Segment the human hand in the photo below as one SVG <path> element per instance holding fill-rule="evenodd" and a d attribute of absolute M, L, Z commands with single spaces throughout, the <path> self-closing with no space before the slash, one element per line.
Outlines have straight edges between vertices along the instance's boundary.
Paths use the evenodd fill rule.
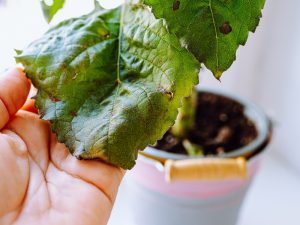
<path fill-rule="evenodd" d="M 30 89 L 30 83 L 21 70 L 15 69 L 0 77 L 0 196 L 0 225 L 23 224 L 58 224 L 87 225 L 92 224 L 103 225 L 107 223 L 116 195 L 119 185 L 124 173 L 122 169 L 97 161 L 80 161 L 72 157 L 64 145 L 57 142 L 55 135 L 51 133 L 49 123 L 40 119 L 38 115 L 31 112 L 33 108 L 32 101 L 24 105 Z M 18 110 L 22 107 L 27 110 Z"/>

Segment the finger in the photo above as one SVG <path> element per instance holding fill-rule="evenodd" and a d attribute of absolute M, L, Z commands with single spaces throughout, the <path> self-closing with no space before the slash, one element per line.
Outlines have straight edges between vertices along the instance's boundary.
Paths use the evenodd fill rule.
<path fill-rule="evenodd" d="M 2 76 L 0 78 L 0 130 L 8 123 L 10 117 L 14 115 L 24 104 L 28 95 L 30 88 L 30 83 L 21 69 L 14 69 L 7 72 Z"/>
<path fill-rule="evenodd" d="M 57 142 L 55 135 L 52 135 L 51 142 L 51 160 L 55 165 L 59 169 L 66 172 L 74 177 L 78 177 L 84 181 L 91 184 L 95 186 L 102 192 L 106 195 L 111 204 L 113 204 L 121 181 L 124 175 L 124 170 L 102 162 L 94 160 L 79 160 L 72 156 L 64 145 Z"/>
<path fill-rule="evenodd" d="M 23 140 L 19 136 L 12 132 L 7 130 L 3 130 L 0 134 L 0 192 L 2 196 L 0 199 L 0 218 L 10 212 L 12 216 L 13 215 L 12 211 L 18 209 L 23 199 L 24 199 L 29 180 L 29 165 L 27 152 L 27 148 Z M 1 225 L 1 218 L 0 223 Z"/>
<path fill-rule="evenodd" d="M 38 111 L 36 107 L 35 106 L 35 100 L 32 98 L 36 95 L 37 91 L 32 85 L 31 88 L 31 89 L 27 99 L 25 103 L 22 108 L 23 110 L 28 111 L 34 113 L 38 113 Z"/>

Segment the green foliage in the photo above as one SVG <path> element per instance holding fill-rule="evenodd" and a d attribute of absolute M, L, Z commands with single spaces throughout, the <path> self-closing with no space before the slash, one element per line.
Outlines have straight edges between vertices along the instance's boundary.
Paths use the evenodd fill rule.
<path fill-rule="evenodd" d="M 63 8 L 65 0 L 53 0 L 51 5 L 48 5 L 45 0 L 40 0 L 40 1 L 44 16 L 48 23 L 51 22 L 52 19 L 57 12 L 62 8 Z"/>
<path fill-rule="evenodd" d="M 133 167 L 137 156 L 137 151 L 156 141 L 165 133 L 174 122 L 183 97 L 189 95 L 192 88 L 198 81 L 199 64 L 192 54 L 182 47 L 177 37 L 169 32 L 164 19 L 155 19 L 148 7 L 140 4 L 136 5 L 127 4 L 115 9 L 105 10 L 98 7 L 95 11 L 88 15 L 65 21 L 49 30 L 43 37 L 29 45 L 26 49 L 18 53 L 16 60 L 24 65 L 26 73 L 39 90 L 36 99 L 36 103 L 42 118 L 51 122 L 51 127 L 57 135 L 59 141 L 65 143 L 76 157 L 86 159 L 103 159 L 115 165 L 128 169 Z"/>
<path fill-rule="evenodd" d="M 28 76 L 39 90 L 35 100 L 42 118 L 51 122 L 51 126 L 59 141 L 66 144 L 74 156 L 84 159 L 101 159 L 126 169 L 133 168 L 139 150 L 161 138 L 174 122 L 183 97 L 190 95 L 192 88 L 198 82 L 199 62 L 203 62 L 214 74 L 217 78 L 230 66 L 235 59 L 236 50 L 240 44 L 245 44 L 249 31 L 254 31 L 260 19 L 264 0 L 158 0 L 144 0 L 153 10 L 141 3 L 133 4 L 127 3 L 115 9 L 106 10 L 97 5 L 92 13 L 81 17 L 67 20 L 50 29 L 44 36 L 35 41 L 22 51 L 17 52 L 16 61 L 22 63 Z M 42 0 L 41 4 L 48 22 L 64 4 L 64 0 L 54 0 L 50 7 Z M 185 140 L 185 146 L 190 154 L 197 155 L 201 154 L 201 148 Z M 188 122 L 181 127 L 186 131 L 192 127 L 194 114 L 187 102 L 185 108 L 190 111 Z"/>
<path fill-rule="evenodd" d="M 144 0 L 145 4 L 151 5 L 154 15 L 158 18 L 165 18 L 171 31 L 175 33 L 200 62 L 203 62 L 207 68 L 211 70 L 217 78 L 220 78 L 221 74 L 230 67 L 236 57 L 236 51 L 240 44 L 245 45 L 249 31 L 254 32 L 259 22 L 261 15 L 261 9 L 263 8 L 265 0 L 176 0 Z"/>

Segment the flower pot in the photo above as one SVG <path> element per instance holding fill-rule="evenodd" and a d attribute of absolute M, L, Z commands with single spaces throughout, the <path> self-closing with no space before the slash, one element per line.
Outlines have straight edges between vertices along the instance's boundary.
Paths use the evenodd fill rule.
<path fill-rule="evenodd" d="M 129 200 L 128 205 L 136 225 L 233 225 L 236 223 L 241 205 L 252 180 L 259 168 L 262 152 L 266 147 L 270 139 L 271 133 L 271 128 L 269 120 L 259 108 L 251 102 L 245 99 L 226 93 L 204 89 L 199 89 L 200 92 L 207 92 L 228 97 L 240 103 L 244 106 L 246 116 L 253 121 L 258 132 L 257 137 L 249 144 L 239 149 L 226 153 L 220 158 L 207 161 L 207 157 L 190 157 L 186 155 L 170 153 L 156 149 L 148 146 L 139 156 L 136 167 L 132 171 L 128 172 L 127 181 L 128 189 L 126 193 Z M 223 161 L 236 166 L 240 159 L 245 159 L 247 172 L 245 178 L 231 177 L 224 179 L 222 173 L 214 177 L 213 171 L 204 171 L 211 175 L 209 179 L 179 180 L 170 183 L 166 178 L 171 174 L 166 167 L 165 162 L 171 159 L 177 163 L 183 160 L 187 161 L 189 166 L 192 158 L 193 166 L 188 168 L 188 176 L 194 172 L 193 167 L 196 171 L 200 165 L 202 168 L 205 161 L 207 170 L 214 169 L 214 166 L 208 165 L 211 162 L 217 162 L 219 167 Z"/>

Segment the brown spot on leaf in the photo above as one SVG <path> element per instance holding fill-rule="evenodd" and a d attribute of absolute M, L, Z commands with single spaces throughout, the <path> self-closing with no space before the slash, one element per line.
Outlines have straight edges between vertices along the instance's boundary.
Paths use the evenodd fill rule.
<path fill-rule="evenodd" d="M 70 116 L 77 117 L 77 113 L 75 112 L 71 112 L 70 114 L 72 115 Z"/>
<path fill-rule="evenodd" d="M 60 100 L 52 96 L 51 95 L 50 100 L 54 103 L 61 101 Z"/>
<path fill-rule="evenodd" d="M 175 11 L 179 9 L 180 7 L 180 1 L 179 0 L 175 0 L 173 3 L 173 8 L 172 6 L 173 10 L 174 11 Z"/>
<path fill-rule="evenodd" d="M 66 70 L 68 67 L 69 66 L 65 63 L 62 63 L 60 66 L 62 70 Z"/>
<path fill-rule="evenodd" d="M 228 34 L 232 31 L 232 27 L 230 25 L 228 21 L 227 21 L 223 23 L 224 24 L 219 27 L 220 32 L 224 34 Z"/>
<path fill-rule="evenodd" d="M 174 96 L 174 93 L 171 91 L 167 90 L 162 87 L 160 87 L 159 86 L 158 91 L 165 95 L 170 99 L 168 100 L 172 100 Z"/>

